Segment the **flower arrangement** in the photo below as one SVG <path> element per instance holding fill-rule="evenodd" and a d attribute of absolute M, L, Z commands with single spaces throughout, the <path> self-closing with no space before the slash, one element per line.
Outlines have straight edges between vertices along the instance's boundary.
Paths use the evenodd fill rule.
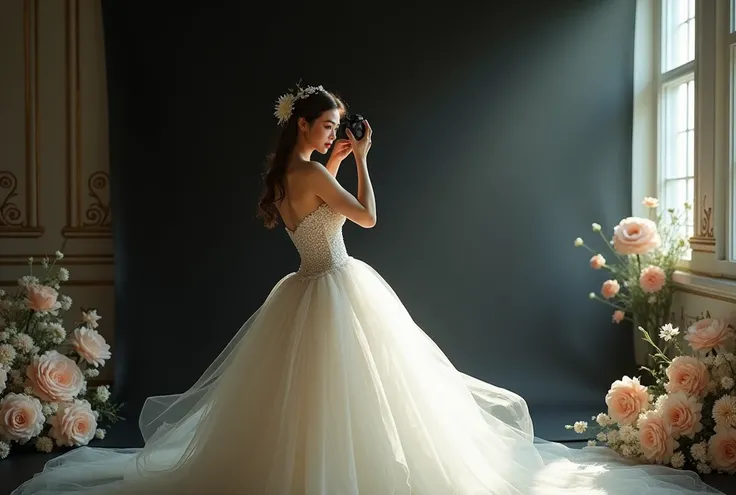
<path fill-rule="evenodd" d="M 295 92 L 292 88 L 286 93 L 280 96 L 277 100 L 274 107 L 274 115 L 277 119 L 279 126 L 283 126 L 290 119 L 293 112 L 294 106 L 297 100 L 304 99 L 316 93 L 324 91 L 323 85 L 315 86 L 308 86 L 302 89 L 298 84 Z"/>
<path fill-rule="evenodd" d="M 62 315 L 73 307 L 71 298 L 58 292 L 61 284 L 69 279 L 69 270 L 56 264 L 64 255 L 58 250 L 52 260 L 47 257 L 40 261 L 41 273 L 34 276 L 34 259 L 29 257 L 30 274 L 20 279 L 13 295 L 0 289 L 0 459 L 7 458 L 13 444 L 32 445 L 40 452 L 51 452 L 55 446 L 73 447 L 86 445 L 94 438 L 103 439 L 106 433 L 105 423 L 111 424 L 121 419 L 117 414 L 122 404 L 115 404 L 110 399 L 109 386 L 88 387 L 87 379 L 97 377 L 100 369 L 111 356 L 110 347 L 96 329 L 100 318 L 95 309 L 81 309 L 81 316 L 73 331 L 66 333 Z"/>
<path fill-rule="evenodd" d="M 627 320 L 634 322 L 635 328 L 641 326 L 648 329 L 657 329 L 669 321 L 674 292 L 672 277 L 679 263 L 689 248 L 689 244 L 685 235 L 685 222 L 692 205 L 685 203 L 683 211 L 667 210 L 657 214 L 656 210 L 659 205 L 657 198 L 645 197 L 642 203 L 649 209 L 651 218 L 631 217 L 622 219 L 614 229 L 610 240 L 602 233 L 600 224 L 592 223 L 592 230 L 600 235 L 610 250 L 615 261 L 611 263 L 602 255 L 587 245 L 582 238 L 577 238 L 573 244 L 577 247 L 583 247 L 594 253 L 589 262 L 592 269 L 607 270 L 610 275 L 602 284 L 599 295 L 594 292 L 589 293 L 589 299 L 600 301 L 613 307 L 612 319 L 615 324 Z M 637 359 L 638 364 L 654 364 L 650 359 Z M 649 334 L 652 339 L 658 339 L 657 334 Z"/>
<path fill-rule="evenodd" d="M 589 429 L 597 436 L 587 444 L 594 445 L 600 442 L 625 457 L 648 463 L 654 463 L 692 470 L 705 474 L 714 472 L 736 474 L 736 350 L 734 328 L 723 320 L 708 316 L 697 319 L 682 336 L 679 329 L 668 323 L 659 327 L 659 336 L 667 344 L 663 347 L 657 346 L 643 327 L 637 328 L 653 350 L 651 355 L 658 365 L 652 370 L 656 383 L 647 387 L 641 384 L 639 378 L 626 376 L 613 382 L 605 397 L 608 410 L 591 418 L 598 424 Z M 565 427 L 581 434 L 589 430 L 587 421 L 580 421 Z M 675 357 L 669 357 L 669 347 Z"/>

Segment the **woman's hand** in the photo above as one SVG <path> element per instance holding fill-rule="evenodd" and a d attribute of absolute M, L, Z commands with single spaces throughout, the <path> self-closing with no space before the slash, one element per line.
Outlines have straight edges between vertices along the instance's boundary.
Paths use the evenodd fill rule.
<path fill-rule="evenodd" d="M 334 142 L 332 151 L 330 156 L 330 160 L 334 160 L 338 163 L 342 162 L 352 151 L 352 144 L 350 140 L 346 139 L 339 139 Z"/>
<path fill-rule="evenodd" d="M 365 129 L 365 133 L 363 137 L 360 141 L 356 140 L 350 129 L 345 130 L 348 136 L 352 146 L 352 150 L 355 154 L 356 158 L 360 158 L 365 159 L 372 144 L 372 134 L 373 132 L 367 120 L 364 120 Z"/>

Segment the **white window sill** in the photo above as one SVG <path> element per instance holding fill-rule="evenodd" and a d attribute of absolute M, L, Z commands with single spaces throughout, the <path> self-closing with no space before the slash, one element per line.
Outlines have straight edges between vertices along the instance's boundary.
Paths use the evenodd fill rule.
<path fill-rule="evenodd" d="M 678 289 L 682 289 L 686 292 L 691 293 L 705 297 L 715 298 L 736 303 L 736 280 L 715 277 L 679 270 L 673 274 L 673 281 Z"/>

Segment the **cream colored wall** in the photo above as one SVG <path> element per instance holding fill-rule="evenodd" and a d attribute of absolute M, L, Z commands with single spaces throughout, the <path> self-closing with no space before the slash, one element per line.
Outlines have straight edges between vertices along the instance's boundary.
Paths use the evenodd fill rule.
<path fill-rule="evenodd" d="M 708 317 L 721 318 L 725 319 L 736 327 L 736 293 L 725 291 L 718 294 L 710 294 L 706 291 L 693 287 L 687 286 L 678 291 L 673 304 L 673 311 L 675 314 L 675 324 L 680 325 L 681 334 L 698 318 Z"/>
<path fill-rule="evenodd" d="M 107 382 L 112 376 L 115 352 L 113 335 L 114 309 L 113 271 L 114 264 L 109 193 L 109 177 L 105 67 L 101 8 L 98 0 L 3 0 L 0 4 L 0 288 L 15 285 L 17 278 L 28 273 L 27 258 L 51 255 L 63 246 L 66 257 L 61 263 L 71 271 L 71 278 L 61 290 L 75 301 L 69 319 L 79 318 L 79 306 L 97 308 L 101 317 L 99 330 L 113 347 L 113 357 L 99 378 Z"/>

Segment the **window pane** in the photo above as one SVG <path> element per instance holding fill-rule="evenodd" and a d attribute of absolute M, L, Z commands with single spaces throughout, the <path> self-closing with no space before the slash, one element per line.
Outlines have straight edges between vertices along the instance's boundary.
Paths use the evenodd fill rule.
<path fill-rule="evenodd" d="M 688 162 L 688 132 L 686 131 L 676 133 L 673 151 L 672 155 L 667 160 L 666 175 L 665 179 L 685 178 L 687 176 Z"/>
<path fill-rule="evenodd" d="M 688 141 L 687 148 L 687 170 L 686 175 L 692 177 L 694 176 L 694 140 L 695 130 L 688 130 L 687 135 L 688 135 L 687 140 Z"/>
<path fill-rule="evenodd" d="M 695 55 L 695 16 L 693 0 L 663 0 L 663 35 L 662 39 L 664 60 L 661 66 L 664 73 L 693 60 Z"/>
<path fill-rule="evenodd" d="M 688 27 L 688 42 L 687 61 L 694 60 L 695 56 L 695 31 L 696 25 L 694 19 L 688 21 L 687 25 Z"/>
<path fill-rule="evenodd" d="M 667 209 L 672 208 L 678 210 L 682 210 L 685 202 L 688 200 L 687 179 L 674 179 L 666 182 L 665 189 L 665 205 Z"/>
<path fill-rule="evenodd" d="M 687 129 L 694 129 L 695 100 L 694 91 L 695 82 L 696 81 L 692 80 L 687 83 L 687 92 L 688 90 L 687 99 Z"/>
<path fill-rule="evenodd" d="M 677 86 L 676 93 L 676 102 L 674 120 L 675 127 L 674 128 L 675 132 L 679 133 L 688 129 L 688 83 L 682 83 Z"/>
<path fill-rule="evenodd" d="M 673 6 L 673 15 L 672 15 L 675 25 L 679 25 L 685 23 L 688 19 L 689 15 L 689 0 L 675 0 L 669 3 L 675 4 Z"/>

